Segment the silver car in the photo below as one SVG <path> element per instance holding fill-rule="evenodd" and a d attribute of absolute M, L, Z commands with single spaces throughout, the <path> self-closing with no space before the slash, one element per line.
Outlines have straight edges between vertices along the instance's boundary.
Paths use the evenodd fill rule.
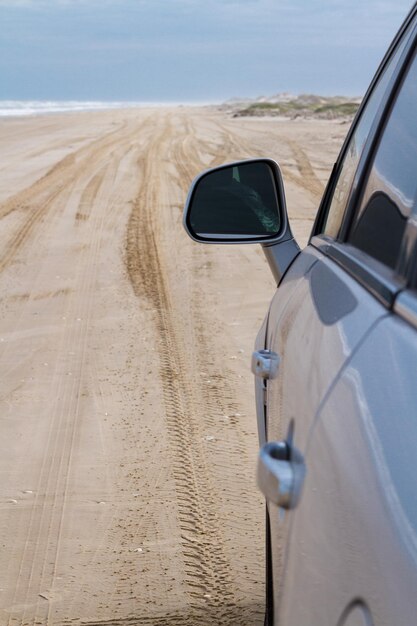
<path fill-rule="evenodd" d="M 286 211 L 284 190 L 279 165 L 267 158 L 234 163 L 202 173 L 192 184 L 185 211 L 184 226 L 194 240 L 207 243 L 261 243 L 278 286 L 257 340 L 251 366 L 255 376 L 258 429 L 261 447 L 258 468 L 258 483 L 267 500 L 266 530 L 267 548 L 267 592 L 265 624 L 285 626 L 411 626 L 417 624 L 417 46 L 417 9 L 415 5 L 388 51 L 364 99 L 348 135 L 324 193 L 308 246 L 301 252 L 292 235 Z"/>

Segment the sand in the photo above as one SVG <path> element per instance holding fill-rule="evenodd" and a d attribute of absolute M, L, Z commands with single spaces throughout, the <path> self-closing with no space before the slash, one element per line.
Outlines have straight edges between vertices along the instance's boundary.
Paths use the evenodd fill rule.
<path fill-rule="evenodd" d="M 182 228 L 182 209 L 188 186 L 201 169 L 227 161 L 254 156 L 271 156 L 282 164 L 293 231 L 301 244 L 305 246 L 323 188 L 347 127 L 335 121 L 285 121 L 229 118 L 213 108 L 169 108 L 71 114 L 0 120 L 0 268 L 1 320 L 0 325 L 1 401 L 0 424 L 0 625 L 235 625 L 252 626 L 264 623 L 263 501 L 255 485 L 257 438 L 252 376 L 249 367 L 254 338 L 276 288 L 259 246 L 201 246 L 189 240 Z"/>

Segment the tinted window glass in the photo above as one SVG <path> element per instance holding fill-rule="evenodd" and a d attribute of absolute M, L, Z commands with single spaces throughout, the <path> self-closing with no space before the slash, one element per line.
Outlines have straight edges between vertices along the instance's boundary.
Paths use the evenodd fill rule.
<path fill-rule="evenodd" d="M 400 90 L 377 148 L 359 208 L 347 241 L 394 269 L 396 264 L 407 219 L 415 203 L 417 188 L 417 62 L 415 57 Z"/>
<path fill-rule="evenodd" d="M 345 154 L 343 162 L 333 194 L 323 229 L 324 234 L 337 239 L 356 170 L 367 138 L 382 98 L 400 57 L 405 47 L 408 37 L 404 36 L 384 70 L 370 96 L 356 126 Z"/>

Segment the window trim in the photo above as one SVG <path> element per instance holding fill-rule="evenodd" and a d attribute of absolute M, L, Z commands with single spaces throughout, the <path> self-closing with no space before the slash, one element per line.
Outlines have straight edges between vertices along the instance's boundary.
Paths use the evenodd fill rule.
<path fill-rule="evenodd" d="M 311 245 L 319 250 L 327 257 L 331 259 L 340 266 L 359 283 L 387 309 L 392 309 L 399 293 L 405 289 L 406 283 L 405 279 L 401 278 L 397 273 L 372 257 L 349 244 L 336 241 L 324 235 L 313 236 L 310 242 Z"/>
<path fill-rule="evenodd" d="M 403 238 L 403 245 L 407 236 L 410 240 L 403 250 L 397 269 L 401 270 L 401 275 L 352 245 L 345 242 L 362 196 L 382 133 L 390 115 L 407 72 L 417 50 L 417 21 L 410 33 L 409 38 L 389 81 L 365 143 L 348 197 L 339 235 L 337 240 L 325 235 L 320 231 L 330 206 L 330 201 L 344 160 L 345 154 L 359 119 L 376 83 L 384 70 L 401 38 L 410 24 L 417 17 L 417 4 L 415 4 L 384 58 L 367 92 L 343 145 L 341 152 L 335 164 L 321 203 L 309 243 L 335 262 L 357 281 L 386 308 L 395 311 L 395 303 L 400 293 L 404 292 L 410 283 L 417 285 L 417 226 L 410 237 L 410 216 Z"/>
<path fill-rule="evenodd" d="M 401 292 L 396 299 L 393 310 L 395 314 L 396 314 L 412 326 L 417 329 L 417 294 L 412 291 L 407 289 Z"/>
<path fill-rule="evenodd" d="M 345 241 L 351 232 L 355 217 L 362 200 L 374 161 L 377 152 L 384 132 L 394 106 L 411 64 L 417 54 L 417 22 L 409 39 L 409 41 L 400 58 L 397 70 L 393 75 L 384 98 L 386 101 L 381 117 L 377 116 L 377 124 L 372 126 L 372 135 L 370 135 L 364 147 L 363 153 L 359 163 L 348 202 L 346 215 L 343 221 L 340 235 L 340 239 Z"/>
<path fill-rule="evenodd" d="M 359 161 L 349 194 L 341 225 L 338 241 L 344 241 L 349 231 L 357 203 L 363 189 L 363 185 L 368 173 L 368 169 L 379 140 L 380 133 L 387 120 L 398 91 L 415 49 L 417 37 L 417 21 L 410 33 L 409 39 L 394 69 L 383 96 L 372 124 Z M 415 4 L 392 42 L 379 67 L 364 97 L 344 142 L 341 150 L 333 169 L 320 204 L 310 238 L 321 235 L 324 221 L 328 213 L 333 195 L 350 141 L 375 86 L 393 55 L 397 46 L 410 24 L 417 17 L 417 4 Z"/>

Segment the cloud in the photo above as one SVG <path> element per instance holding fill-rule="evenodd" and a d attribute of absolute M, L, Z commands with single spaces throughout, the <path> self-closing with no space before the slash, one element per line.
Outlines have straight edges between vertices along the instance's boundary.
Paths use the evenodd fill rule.
<path fill-rule="evenodd" d="M 33 85 L 42 84 L 46 95 L 52 94 L 60 75 L 69 94 L 86 93 L 91 98 L 100 89 L 109 93 L 113 85 L 129 85 L 129 97 L 136 97 L 144 85 L 158 82 L 162 91 L 168 83 L 189 84 L 190 94 L 195 85 L 200 84 L 203 97 L 205 87 L 210 93 L 221 84 L 237 93 L 273 92 L 279 90 L 315 89 L 313 80 L 321 80 L 318 90 L 327 81 L 332 90 L 329 76 L 333 72 L 338 90 L 359 93 L 369 80 L 372 72 L 409 9 L 409 0 L 260 0 L 116 0 L 0 0 L 0 21 L 3 25 L 0 46 L 0 66 L 9 76 L 7 86 L 3 79 L 0 88 L 7 98 L 13 90 L 34 89 Z M 354 82 L 352 87 L 344 82 L 350 70 Z M 114 86 L 115 98 L 122 93 Z"/>

